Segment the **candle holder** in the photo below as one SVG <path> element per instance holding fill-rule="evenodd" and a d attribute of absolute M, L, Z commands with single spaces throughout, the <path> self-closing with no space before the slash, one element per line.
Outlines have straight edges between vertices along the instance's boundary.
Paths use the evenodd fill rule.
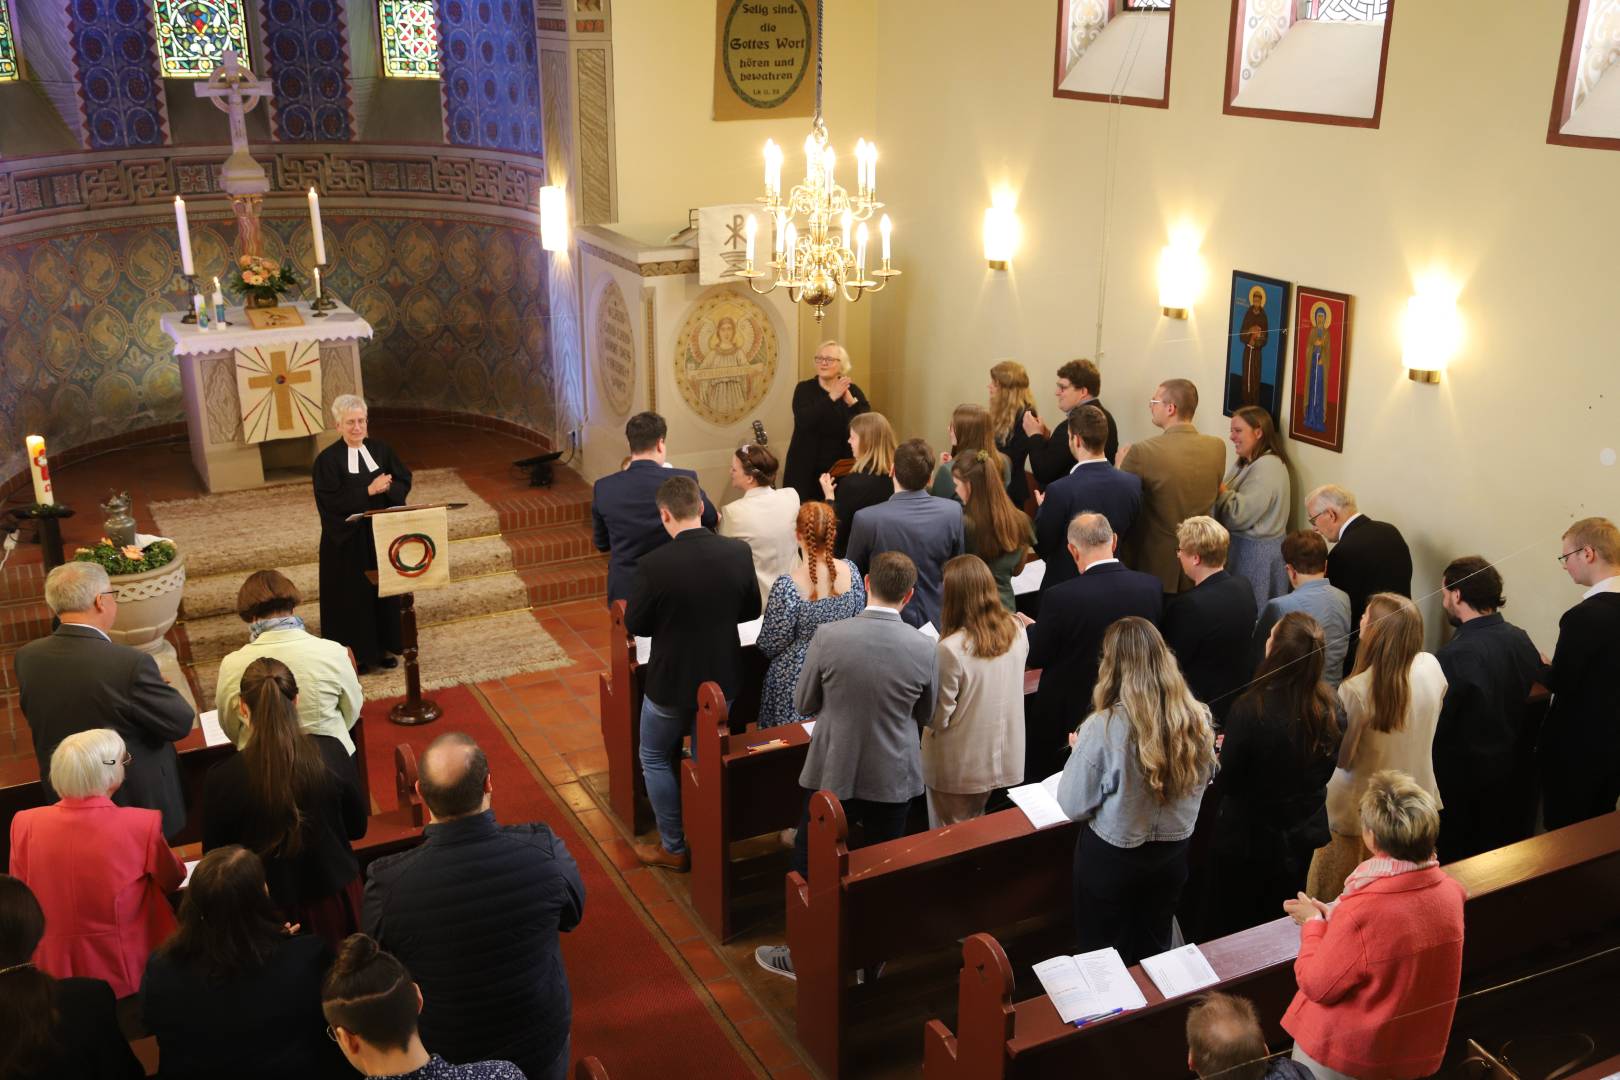
<path fill-rule="evenodd" d="M 181 320 L 182 324 L 196 325 L 198 320 L 195 312 L 193 298 L 197 293 L 197 279 L 195 275 L 182 273 L 182 277 L 187 283 L 188 287 L 186 291 L 183 306 L 185 313 Z"/>
<path fill-rule="evenodd" d="M 327 312 L 337 309 L 338 304 L 327 295 L 328 282 L 323 272 L 318 293 L 310 304 L 313 317 L 327 317 Z M 323 271 L 329 264 L 323 263 L 318 265 Z"/>

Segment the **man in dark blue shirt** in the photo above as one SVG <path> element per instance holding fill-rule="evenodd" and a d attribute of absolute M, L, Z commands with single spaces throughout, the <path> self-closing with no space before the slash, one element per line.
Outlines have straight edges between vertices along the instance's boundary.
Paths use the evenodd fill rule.
<path fill-rule="evenodd" d="M 669 467 L 666 463 L 667 422 L 657 413 L 645 412 L 632 416 L 625 426 L 630 453 L 629 463 L 620 471 L 598 479 L 593 487 L 592 517 L 594 545 L 600 551 L 611 551 L 607 589 L 607 603 L 628 598 L 635 569 L 640 557 L 671 539 L 663 527 L 655 498 L 659 485 L 674 475 L 698 478 L 694 471 Z M 719 516 L 706 494 L 702 494 L 703 510 L 700 523 L 711 530 L 717 526 Z"/>

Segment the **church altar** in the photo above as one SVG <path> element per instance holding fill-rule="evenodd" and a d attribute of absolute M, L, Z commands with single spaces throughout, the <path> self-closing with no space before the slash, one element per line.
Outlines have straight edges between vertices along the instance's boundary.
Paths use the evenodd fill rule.
<path fill-rule="evenodd" d="M 180 368 L 192 461 L 205 488 L 209 493 L 247 489 L 307 477 L 315 456 L 338 437 L 329 414 L 332 400 L 345 393 L 364 395 L 358 342 L 373 337 L 372 325 L 343 303 L 317 318 L 306 301 L 285 305 L 303 318 L 303 325 L 253 329 L 240 307 L 227 308 L 228 327 L 204 329 L 182 321 L 185 313 L 177 310 L 163 315 L 160 325 L 174 343 L 174 353 Z"/>

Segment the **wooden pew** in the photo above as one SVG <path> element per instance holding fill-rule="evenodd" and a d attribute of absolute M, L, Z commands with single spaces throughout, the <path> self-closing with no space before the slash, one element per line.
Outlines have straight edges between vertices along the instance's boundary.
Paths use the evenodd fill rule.
<path fill-rule="evenodd" d="M 1139 966 L 1130 970 L 1148 1002 L 1147 1008 L 1078 1029 L 1062 1023 L 1049 999 L 1041 995 L 1015 1004 L 1013 971 L 998 943 L 987 934 L 975 934 L 964 943 L 956 1034 L 937 1019 L 925 1025 L 925 1080 L 999 1080 L 1003 1078 L 1184 1075 L 1185 1067 L 1184 1020 L 1193 995 L 1166 1001 Z M 1599 934 L 1620 935 L 1620 813 L 1614 813 L 1448 865 L 1444 869 L 1468 889 L 1463 978 L 1464 994 L 1499 973 L 1536 960 L 1563 941 Z M 1298 950 L 1298 928 L 1285 917 L 1199 946 L 1222 981 L 1217 988 L 1254 999 L 1271 1044 L 1287 1043 L 1277 1024 L 1296 990 L 1292 966 Z"/>
<path fill-rule="evenodd" d="M 801 814 L 803 794 L 798 782 L 808 750 L 810 736 L 803 724 L 794 723 L 733 735 L 725 701 L 717 683 L 707 681 L 700 687 L 694 737 L 695 758 L 682 762 L 682 809 L 685 833 L 691 857 L 690 883 L 693 906 L 706 925 L 723 943 L 733 937 L 732 898 L 736 870 L 729 856 L 732 842 L 797 826 Z M 785 745 L 761 749 L 778 740 Z"/>
<path fill-rule="evenodd" d="M 608 1072 L 599 1059 L 593 1056 L 589 1056 L 581 1059 L 576 1063 L 574 1075 L 576 1080 L 610 1080 Z"/>
<path fill-rule="evenodd" d="M 626 602 L 621 600 L 610 605 L 610 668 L 599 676 L 599 720 L 608 761 L 609 808 L 632 834 L 638 835 L 652 829 L 653 821 L 638 757 L 643 668 L 637 661 L 635 640 L 624 625 Z M 729 716 L 731 732 L 740 732 L 757 719 L 767 658 L 751 644 L 742 647 L 741 682 Z"/>
<path fill-rule="evenodd" d="M 976 931 L 1042 915 L 1067 917 L 1072 909 L 1072 860 L 1079 824 L 1069 822 L 1036 831 L 1020 809 L 997 812 L 960 824 L 850 851 L 847 821 L 838 798 L 822 790 L 810 802 L 809 883 L 795 871 L 786 875 L 787 935 L 796 973 L 798 1037 L 823 1069 L 836 1076 L 846 1068 L 850 997 L 856 971 L 905 954 L 944 947 Z"/>

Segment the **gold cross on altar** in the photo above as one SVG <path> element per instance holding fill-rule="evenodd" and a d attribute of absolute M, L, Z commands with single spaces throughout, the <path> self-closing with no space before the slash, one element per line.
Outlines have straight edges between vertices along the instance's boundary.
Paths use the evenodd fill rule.
<path fill-rule="evenodd" d="M 276 430 L 287 430 L 291 425 L 292 385 L 311 382 L 311 372 L 305 370 L 290 372 L 288 366 L 288 355 L 286 351 L 275 351 L 270 354 L 268 374 L 249 377 L 247 385 L 253 389 L 270 389 L 275 398 Z"/>

